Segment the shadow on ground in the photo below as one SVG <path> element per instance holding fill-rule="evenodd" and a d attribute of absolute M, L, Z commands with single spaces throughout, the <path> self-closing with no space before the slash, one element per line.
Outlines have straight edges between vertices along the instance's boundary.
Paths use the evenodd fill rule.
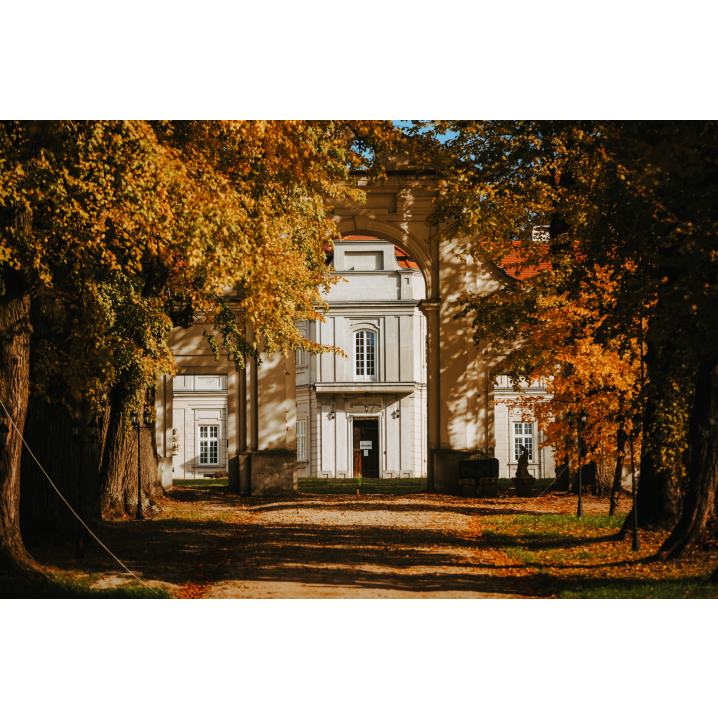
<path fill-rule="evenodd" d="M 496 594 L 522 596 L 546 596 L 555 593 L 557 584 L 526 573 L 522 562 L 496 558 L 500 550 L 528 545 L 500 532 L 468 529 L 479 525 L 473 518 L 547 515 L 515 501 L 469 500 L 423 493 L 409 496 L 353 497 L 308 496 L 241 499 L 221 487 L 203 488 L 186 487 L 173 490 L 160 518 L 138 522 L 130 520 L 102 522 L 97 528 L 98 535 L 129 568 L 147 581 L 163 582 L 173 591 L 192 584 L 210 585 L 220 582 L 309 585 L 323 587 L 342 587 L 414 593 L 460 592 L 464 595 Z M 87 548 L 85 560 L 75 560 L 73 542 L 27 546 L 38 562 L 66 571 L 97 576 L 123 573 L 118 564 L 95 543 Z M 608 540 L 560 537 L 529 546 L 557 548 Z"/>

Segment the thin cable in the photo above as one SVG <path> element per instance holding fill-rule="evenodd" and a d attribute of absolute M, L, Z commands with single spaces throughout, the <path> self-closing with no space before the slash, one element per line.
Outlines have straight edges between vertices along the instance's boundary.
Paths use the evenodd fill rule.
<path fill-rule="evenodd" d="M 26 442 L 24 437 L 15 424 L 7 409 L 0 398 L 0 404 L 7 415 L 12 425 L 20 436 L 21 440 L 28 451 L 50 483 L 53 488 L 72 513 L 85 528 L 92 537 L 106 550 L 108 554 L 118 562 L 129 574 L 135 578 L 142 584 L 159 596 L 157 592 L 132 571 L 118 558 L 112 553 L 109 549 L 92 531 L 76 512 L 60 492 L 38 460 L 35 456 Z M 141 500 L 140 496 L 137 500 Z"/>

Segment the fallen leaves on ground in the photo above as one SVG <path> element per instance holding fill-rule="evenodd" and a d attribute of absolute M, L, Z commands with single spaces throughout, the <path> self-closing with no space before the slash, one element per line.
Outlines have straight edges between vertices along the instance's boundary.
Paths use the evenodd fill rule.
<path fill-rule="evenodd" d="M 718 561 L 718 545 L 710 542 L 684 559 L 665 563 L 650 561 L 666 534 L 641 531 L 641 552 L 632 553 L 630 540 L 613 540 L 631 503 L 623 496 L 617 517 L 608 517 L 608 500 L 585 499 L 585 518 L 575 518 L 576 497 L 562 493 L 522 500 L 508 490 L 497 499 L 468 499 L 428 493 L 371 496 L 302 494 L 272 498 L 239 498 L 222 489 L 175 488 L 161 503 L 162 515 L 144 522 L 108 521 L 97 528 L 103 540 L 141 577 L 167 589 L 175 598 L 434 598 L 491 598 L 695 596 L 716 597 L 718 591 L 703 582 Z M 70 547 L 37 547 L 36 559 L 68 575 L 106 577 L 123 573 L 97 546 L 88 549 L 85 561 L 73 560 Z"/>

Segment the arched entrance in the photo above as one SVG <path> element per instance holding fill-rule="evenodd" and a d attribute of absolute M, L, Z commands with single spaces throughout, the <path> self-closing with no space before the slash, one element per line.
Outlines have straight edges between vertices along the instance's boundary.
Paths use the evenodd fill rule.
<path fill-rule="evenodd" d="M 488 378 L 492 357 L 484 346 L 474 346 L 470 320 L 455 320 L 456 309 L 451 305 L 464 292 L 489 293 L 500 289 L 502 285 L 493 268 L 484 267 L 463 254 L 467 242 L 440 242 L 432 239 L 432 230 L 425 222 L 431 211 L 434 194 L 426 189 L 427 182 L 398 167 L 379 185 L 363 184 L 368 198 L 364 205 L 349 201 L 336 202 L 334 220 L 343 236 L 360 234 L 390 241 L 408 253 L 418 265 L 426 282 L 426 298 L 419 305 L 427 320 L 427 389 L 428 399 L 427 444 L 428 448 L 427 489 L 453 493 L 458 488 L 459 460 L 478 454 L 491 455 L 495 444 L 493 417 L 493 385 Z"/>

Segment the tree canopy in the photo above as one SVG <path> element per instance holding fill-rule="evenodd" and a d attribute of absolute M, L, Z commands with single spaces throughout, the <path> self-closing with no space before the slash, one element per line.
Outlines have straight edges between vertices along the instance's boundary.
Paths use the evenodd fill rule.
<path fill-rule="evenodd" d="M 473 237 L 472 255 L 499 265 L 510 255 L 518 253 L 517 268 L 551 264 L 520 284 L 492 296 L 464 295 L 458 305 L 464 313 L 475 312 L 475 339 L 496 341 L 520 339 L 523 345 L 499 366 L 517 379 L 550 373 L 558 377 L 561 363 L 572 369 L 557 380 L 579 402 L 592 401 L 592 426 L 607 416 L 615 421 L 635 413 L 644 417 L 642 492 L 650 495 L 651 473 L 662 472 L 667 482 L 686 475 L 685 496 L 699 492 L 706 507 L 712 500 L 715 483 L 715 463 L 692 467 L 686 453 L 713 409 L 697 407 L 696 386 L 710 387 L 718 359 L 716 297 L 718 290 L 718 214 L 714 200 L 718 178 L 718 125 L 713 122 L 604 122 L 440 121 L 416 124 L 413 133 L 425 137 L 421 157 L 440 157 L 445 168 L 437 185 L 440 194 L 433 222 L 447 224 L 442 237 Z M 641 343 L 645 343 L 646 379 L 637 391 L 637 357 Z M 533 241 L 536 226 L 546 227 L 545 242 Z M 705 447 L 691 446 L 692 456 L 705 453 Z M 446 142 L 430 141 L 451 132 Z"/>
<path fill-rule="evenodd" d="M 252 323 L 269 352 L 302 346 L 311 351 L 324 351 L 299 335 L 293 322 L 297 316 L 317 316 L 321 290 L 335 281 L 324 261 L 323 244 L 333 239 L 337 231 L 324 212 L 326 198 L 361 194 L 348 182 L 350 169 L 367 165 L 367 144 L 382 145 L 394 132 L 388 123 L 297 122 L 11 122 L 0 126 L 0 207 L 3 212 L 0 280 L 6 282 L 10 272 L 31 294 L 42 329 L 37 346 L 33 389 L 51 395 L 64 392 L 69 400 L 97 399 L 120 372 L 135 384 L 153 385 L 159 375 L 173 371 L 173 360 L 163 342 L 174 324 L 187 324 L 199 313 L 214 321 L 238 367 L 257 350 L 244 339 L 244 323 Z M 228 310 L 225 287 L 237 287 L 236 314 Z"/>
<path fill-rule="evenodd" d="M 71 407 L 85 403 L 97 410 L 111 394 L 128 427 L 128 410 L 141 404 L 162 375 L 175 373 L 175 363 L 165 341 L 173 326 L 190 326 L 197 317 L 213 325 L 221 337 L 205 332 L 217 359 L 222 344 L 240 370 L 247 356 L 258 358 L 259 340 L 268 353 L 301 347 L 314 353 L 333 350 L 302 338 L 294 322 L 299 317 L 322 318 L 321 292 L 336 281 L 325 261 L 324 246 L 338 235 L 326 212 L 326 203 L 337 197 L 363 197 L 352 181 L 351 170 L 362 169 L 377 177 L 383 173 L 377 158 L 398 133 L 388 121 L 367 121 L 57 122 L 8 121 L 0 124 L 0 310 L 5 354 L 0 359 L 0 392 L 16 425 L 22 431 L 28 394 Z M 13 439 L 2 475 L 2 534 L 19 536 L 16 517 L 19 443 Z M 248 341 L 245 327 L 252 324 L 254 339 Z M 17 344 L 17 337 L 30 337 L 29 346 Z M 11 382 L 15 366 L 27 368 Z"/>

